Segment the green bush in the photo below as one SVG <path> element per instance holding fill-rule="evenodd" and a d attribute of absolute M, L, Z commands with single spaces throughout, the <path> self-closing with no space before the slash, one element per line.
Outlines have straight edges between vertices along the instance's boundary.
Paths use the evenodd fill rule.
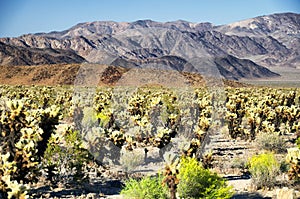
<path fill-rule="evenodd" d="M 231 198 L 233 194 L 232 187 L 227 186 L 226 180 L 214 173 L 213 173 L 207 169 L 204 169 L 202 165 L 195 159 L 191 158 L 185 158 L 187 159 L 182 159 L 180 165 L 178 179 L 179 177 L 178 193 L 181 198 L 218 198 L 222 199 Z"/>
<path fill-rule="evenodd" d="M 296 144 L 299 149 L 300 149 L 300 138 L 299 136 L 296 140 Z"/>
<path fill-rule="evenodd" d="M 93 159 L 91 155 L 82 142 L 78 131 L 73 130 L 72 128 L 68 128 L 64 133 L 57 133 L 53 134 L 49 141 L 46 152 L 44 156 L 43 165 L 47 170 L 47 178 L 54 184 L 60 181 L 67 183 L 70 181 L 84 182 L 84 180 L 88 180 L 86 175 L 83 170 L 85 165 L 92 161 Z M 67 175 L 70 179 L 65 179 Z"/>
<path fill-rule="evenodd" d="M 277 161 L 273 153 L 270 152 L 262 154 L 253 156 L 250 160 L 249 163 L 249 170 L 251 174 L 253 183 L 257 188 L 272 187 L 275 185 L 276 181 L 276 177 L 278 176 L 280 169 L 280 165 Z"/>
<path fill-rule="evenodd" d="M 167 187 L 163 186 L 162 187 L 163 176 L 153 177 L 147 176 L 149 177 L 145 177 L 140 180 L 130 179 L 129 180 L 125 182 L 125 186 L 121 193 L 125 198 L 144 199 L 163 199 L 168 198 L 168 191 Z"/>

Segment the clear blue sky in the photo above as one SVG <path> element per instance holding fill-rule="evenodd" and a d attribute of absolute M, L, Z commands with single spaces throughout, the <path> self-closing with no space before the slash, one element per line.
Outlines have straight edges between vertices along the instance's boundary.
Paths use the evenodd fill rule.
<path fill-rule="evenodd" d="M 113 21 L 133 21 L 141 19 L 151 19 L 157 21 L 174 21 L 180 19 L 195 22 L 211 22 L 216 25 L 224 24 L 258 16 L 276 13 L 289 12 L 300 13 L 300 0 L 148 0 L 150 1 L 142 0 L 0 0 L 0 37 L 17 36 L 28 33 L 47 32 L 55 30 L 64 30 L 80 22 L 112 20 Z"/>

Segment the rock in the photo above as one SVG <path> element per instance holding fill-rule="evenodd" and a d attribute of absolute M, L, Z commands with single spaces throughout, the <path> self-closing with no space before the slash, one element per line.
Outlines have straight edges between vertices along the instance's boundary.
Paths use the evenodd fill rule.
<path fill-rule="evenodd" d="M 296 195 L 294 189 L 290 189 L 286 187 L 285 187 L 281 189 L 277 189 L 276 191 L 277 199 L 296 199 Z"/>

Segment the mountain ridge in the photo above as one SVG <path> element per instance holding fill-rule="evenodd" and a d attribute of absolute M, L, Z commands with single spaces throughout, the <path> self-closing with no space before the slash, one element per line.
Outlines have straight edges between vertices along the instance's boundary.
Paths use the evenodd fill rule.
<path fill-rule="evenodd" d="M 190 22 L 185 20 L 179 19 L 175 21 L 172 21 L 160 22 L 149 19 L 138 20 L 130 22 L 107 21 L 102 21 L 82 22 L 75 24 L 77 25 L 72 26 L 68 29 L 61 31 L 53 31 L 46 33 L 47 32 L 32 33 L 20 35 L 19 37 L 31 35 L 46 35 L 59 34 L 72 30 L 76 29 L 78 27 L 89 25 L 93 25 L 97 24 L 108 25 L 111 27 L 121 27 L 118 25 L 123 25 L 125 27 L 131 27 L 129 28 L 135 27 L 134 24 L 148 23 L 157 24 L 160 28 L 161 24 L 165 24 L 168 26 L 167 27 L 171 25 L 189 24 L 193 24 L 194 29 L 197 30 L 196 26 L 204 26 L 204 25 L 208 26 L 208 28 L 218 29 L 219 30 L 223 27 L 236 25 L 244 23 L 248 21 L 259 19 L 263 19 L 267 17 L 280 18 L 283 16 L 290 16 L 291 18 L 300 17 L 299 13 L 286 12 L 284 13 L 276 13 L 268 15 L 263 15 L 252 18 L 236 21 L 238 22 L 227 23 L 229 24 L 215 25 L 210 22 Z M 294 21 L 299 27 L 300 23 L 298 20 L 294 19 Z"/>
<path fill-rule="evenodd" d="M 47 48 L 48 49 L 29 48 L 17 46 L 13 46 L 0 42 L 0 65 L 10 66 L 21 65 L 40 65 L 49 64 L 72 63 L 81 63 L 85 62 L 85 59 L 77 54 L 71 50 L 66 50 Z"/>
<path fill-rule="evenodd" d="M 53 31 L 49 33 L 43 33 L 29 34 L 14 38 L 0 38 L 0 41 L 8 45 L 29 48 L 71 50 L 81 57 L 86 61 L 93 63 L 101 63 L 103 56 L 109 54 L 124 59 L 140 61 L 148 58 L 161 60 L 163 56 L 174 55 L 182 58 L 189 63 L 189 59 L 194 56 L 203 57 L 211 59 L 209 67 L 219 68 L 223 67 L 223 74 L 220 70 L 221 75 L 226 78 L 232 79 L 277 76 L 265 67 L 270 69 L 274 66 L 291 67 L 299 67 L 300 43 L 300 14 L 294 13 L 278 13 L 280 14 L 266 15 L 229 24 L 216 26 L 209 22 L 199 23 L 194 23 L 182 20 L 170 22 L 158 22 L 150 20 L 140 20 L 133 22 L 97 21 L 93 22 L 79 23 L 64 31 Z M 165 57 L 163 63 L 167 66 L 179 70 L 174 60 L 166 60 Z M 225 73 L 225 68 L 230 66 L 232 68 Z M 252 75 L 249 70 L 255 71 Z"/>

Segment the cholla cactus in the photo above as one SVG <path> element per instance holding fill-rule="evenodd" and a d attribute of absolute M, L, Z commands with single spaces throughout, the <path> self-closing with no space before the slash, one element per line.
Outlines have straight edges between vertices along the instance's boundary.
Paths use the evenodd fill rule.
<path fill-rule="evenodd" d="M 289 148 L 288 151 L 288 153 L 286 157 L 286 161 L 290 164 L 290 168 L 288 172 L 288 175 L 290 180 L 294 180 L 299 181 L 300 177 L 300 152 L 299 148 Z"/>
<path fill-rule="evenodd" d="M 2 145 L 0 149 L 0 158 L 1 162 L 0 171 L 0 189 L 8 194 L 9 197 L 25 198 L 24 186 L 21 183 L 31 182 L 35 180 L 38 172 L 37 167 L 46 149 L 48 140 L 55 129 L 55 125 L 57 125 L 60 117 L 59 107 L 53 106 L 43 109 L 32 108 L 30 101 L 24 99 L 22 100 L 6 100 L 6 102 L 0 105 L 0 109 L 2 110 L 0 117 L 0 132 L 1 134 L 0 141 Z"/>
<path fill-rule="evenodd" d="M 177 176 L 179 172 L 179 168 L 180 160 L 177 156 L 171 153 L 167 153 L 164 155 L 164 159 L 167 164 L 166 163 L 165 169 L 163 174 L 165 177 L 163 181 L 163 185 L 167 185 L 168 188 L 170 192 L 170 197 L 171 199 L 175 199 L 176 197 L 176 192 L 178 183 L 179 185 L 179 180 Z"/>
<path fill-rule="evenodd" d="M 226 113 L 226 117 L 229 133 L 233 139 L 239 137 L 247 139 L 249 138 L 254 139 L 258 133 L 275 133 L 284 134 L 297 131 L 297 123 L 299 122 L 300 112 L 299 104 L 297 105 L 296 91 L 291 91 L 283 89 L 259 88 L 254 89 L 252 88 L 236 88 L 233 90 L 228 90 L 227 94 L 228 96 L 226 104 L 227 111 Z"/>
<path fill-rule="evenodd" d="M 7 198 L 9 199 L 13 198 L 22 199 L 26 199 L 30 197 L 27 194 L 28 187 L 19 183 L 15 180 L 13 181 L 11 180 L 9 175 L 7 175 L 2 177 L 3 183 L 4 181 L 7 187 L 4 189 L 7 189 Z"/>

